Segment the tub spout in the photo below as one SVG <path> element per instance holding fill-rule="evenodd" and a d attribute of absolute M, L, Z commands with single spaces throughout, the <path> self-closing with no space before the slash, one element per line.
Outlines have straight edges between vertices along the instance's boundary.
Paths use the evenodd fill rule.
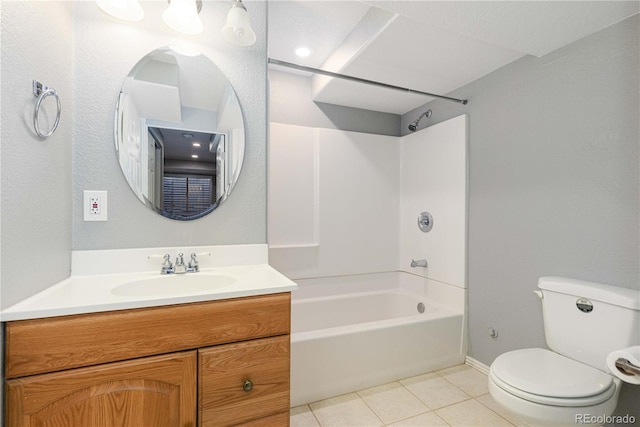
<path fill-rule="evenodd" d="M 417 267 L 422 267 L 426 268 L 428 265 L 427 260 L 423 259 L 419 259 L 421 260 L 412 260 L 410 265 L 412 268 Z"/>

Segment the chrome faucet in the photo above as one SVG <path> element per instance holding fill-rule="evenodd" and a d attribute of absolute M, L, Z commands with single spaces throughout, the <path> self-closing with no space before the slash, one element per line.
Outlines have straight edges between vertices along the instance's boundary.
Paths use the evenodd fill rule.
<path fill-rule="evenodd" d="M 418 267 L 422 267 L 426 268 L 428 265 L 428 264 L 427 260 L 423 259 L 419 259 L 421 260 L 412 260 L 410 266 L 413 268 Z"/>
<path fill-rule="evenodd" d="M 184 262 L 183 253 L 179 253 L 176 259 L 173 273 L 178 274 L 183 274 L 187 272 L 187 270 Z"/>
<path fill-rule="evenodd" d="M 162 256 L 158 255 L 152 255 L 148 256 L 149 259 L 156 258 L 163 258 L 161 270 L 161 274 L 165 275 L 172 274 L 180 274 L 196 272 L 200 270 L 197 256 L 212 255 L 208 251 L 203 253 L 191 253 L 189 262 L 185 265 L 184 257 L 184 253 L 178 253 L 174 264 L 171 261 L 171 257 L 168 253 Z"/>

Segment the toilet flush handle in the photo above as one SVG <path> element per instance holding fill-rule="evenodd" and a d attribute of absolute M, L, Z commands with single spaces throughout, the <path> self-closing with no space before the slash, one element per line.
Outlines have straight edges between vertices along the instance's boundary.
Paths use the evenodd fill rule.
<path fill-rule="evenodd" d="M 540 299 L 543 299 L 543 295 L 542 291 L 538 290 L 534 290 L 533 293 L 537 295 Z"/>

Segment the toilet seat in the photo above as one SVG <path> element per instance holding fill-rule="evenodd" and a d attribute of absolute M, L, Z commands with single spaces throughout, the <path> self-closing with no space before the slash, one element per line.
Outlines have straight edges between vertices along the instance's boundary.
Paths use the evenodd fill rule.
<path fill-rule="evenodd" d="M 503 354 L 496 359 L 491 366 L 490 373 L 491 380 L 500 388 L 513 395 L 532 402 L 547 405 L 570 407 L 579 407 L 596 405 L 609 399 L 616 393 L 616 386 L 611 376 L 594 368 L 548 350 L 536 348 L 513 351 Z"/>

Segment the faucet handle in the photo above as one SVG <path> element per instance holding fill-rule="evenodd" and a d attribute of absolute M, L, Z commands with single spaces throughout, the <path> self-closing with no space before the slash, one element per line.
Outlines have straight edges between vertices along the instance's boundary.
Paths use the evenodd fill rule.
<path fill-rule="evenodd" d="M 173 264 L 172 264 L 170 259 L 170 255 L 168 253 L 164 255 L 150 255 L 147 257 L 148 259 L 163 258 L 163 260 L 161 270 L 161 274 L 168 274 L 172 272 L 173 272 Z"/>
<path fill-rule="evenodd" d="M 172 264 L 170 259 L 170 255 L 168 253 L 163 256 L 163 260 L 161 273 L 166 273 L 172 270 L 173 268 L 173 264 Z"/>
<path fill-rule="evenodd" d="M 197 258 L 199 256 L 209 256 L 212 254 L 208 252 L 204 252 L 202 253 L 191 253 L 190 258 L 190 260 L 188 264 L 188 268 L 195 272 L 199 272 L 199 264 Z"/>
<path fill-rule="evenodd" d="M 197 272 L 199 271 L 199 267 L 196 253 L 191 253 L 190 260 L 188 264 L 188 268 L 194 270 L 192 271 Z"/>

